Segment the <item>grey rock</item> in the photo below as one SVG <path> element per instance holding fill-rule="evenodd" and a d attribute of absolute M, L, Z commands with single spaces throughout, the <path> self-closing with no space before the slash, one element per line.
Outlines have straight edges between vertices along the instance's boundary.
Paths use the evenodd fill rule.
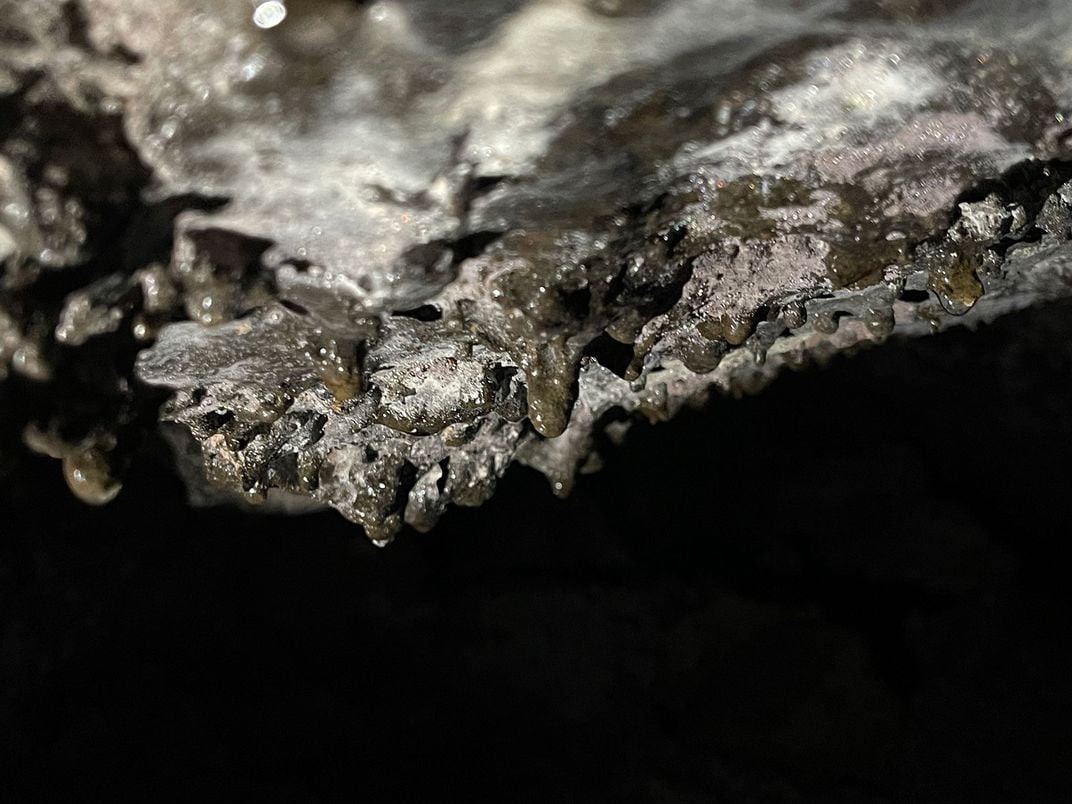
<path fill-rule="evenodd" d="M 754 393 L 786 367 L 813 365 L 842 350 L 984 320 L 1071 292 L 1069 116 L 1072 108 L 1072 15 L 1065 2 L 793 2 L 786 0 L 620 2 L 467 0 L 456 4 L 290 0 L 287 20 L 269 31 L 253 26 L 244 3 L 86 1 L 15 5 L 0 58 L 0 98 L 18 110 L 18 126 L 0 140 L 0 199 L 23 223 L 0 217 L 0 363 L 10 362 L 27 337 L 55 374 L 79 347 L 135 341 L 137 380 L 170 393 L 159 416 L 199 469 L 186 474 L 248 501 L 303 499 L 335 508 L 384 543 L 404 524 L 429 529 L 449 504 L 480 505 L 514 461 L 536 467 L 565 495 L 579 472 L 596 468 L 595 434 L 640 416 L 659 421 L 717 391 Z M 129 412 L 154 397 L 119 377 L 90 429 L 142 420 Z M 49 307 L 40 303 L 43 271 L 93 267 Z M 65 114 L 95 134 L 90 143 L 40 136 Z M 118 216 L 129 220 L 118 257 L 93 237 Z M 161 242 L 154 250 L 136 247 L 151 230 Z"/>

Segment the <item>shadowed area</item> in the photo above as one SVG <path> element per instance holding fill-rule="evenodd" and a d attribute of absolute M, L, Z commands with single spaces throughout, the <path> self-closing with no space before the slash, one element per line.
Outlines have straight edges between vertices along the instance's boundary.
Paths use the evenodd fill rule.
<path fill-rule="evenodd" d="M 67 492 L 55 462 L 37 458 L 0 488 L 4 522 L 0 550 L 0 752 L 0 781 L 19 798 L 46 799 L 75 784 L 83 796 L 136 797 L 251 794 L 306 802 L 353 794 L 375 800 L 488 792 L 528 801 L 587 798 L 663 801 L 1054 800 L 1071 782 L 1066 765 L 1072 697 L 1064 655 L 1068 638 L 1067 456 L 1072 445 L 1072 306 L 1064 304 L 1016 314 L 973 333 L 959 330 L 838 359 L 827 370 L 785 375 L 756 399 L 715 399 L 707 410 L 632 431 L 601 473 L 581 480 L 569 500 L 554 500 L 535 471 L 509 472 L 493 500 L 478 511 L 452 510 L 429 535 L 408 531 L 382 551 L 334 513 L 285 519 L 188 508 L 168 461 L 143 453 L 117 501 L 101 510 L 82 507 Z"/>

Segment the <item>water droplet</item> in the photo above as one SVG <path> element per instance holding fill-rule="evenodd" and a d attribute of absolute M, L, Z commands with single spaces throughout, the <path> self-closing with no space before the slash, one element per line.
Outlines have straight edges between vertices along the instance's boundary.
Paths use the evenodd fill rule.
<path fill-rule="evenodd" d="M 838 326 L 837 316 L 833 313 L 828 311 L 822 311 L 815 316 L 813 325 L 815 330 L 823 334 L 831 335 L 837 332 Z"/>
<path fill-rule="evenodd" d="M 63 473 L 70 490 L 83 502 L 93 505 L 103 505 L 115 499 L 123 485 L 112 476 L 107 461 L 97 448 L 85 448 L 67 454 L 63 459 Z"/>
<path fill-rule="evenodd" d="M 168 140 L 173 139 L 178 132 L 179 128 L 179 120 L 175 117 L 169 117 L 162 123 L 160 130 L 160 134 L 163 139 Z"/>
<path fill-rule="evenodd" d="M 805 306 L 801 301 L 792 301 L 783 306 L 783 318 L 786 326 L 791 329 L 798 329 L 806 323 L 807 318 Z"/>
<path fill-rule="evenodd" d="M 268 29 L 273 28 L 283 22 L 287 15 L 287 11 L 284 3 L 280 0 L 263 0 L 263 2 L 257 2 L 253 15 L 253 20 L 254 24 L 263 29 Z"/>
<path fill-rule="evenodd" d="M 736 346 L 744 343 L 753 330 L 751 316 L 736 313 L 723 313 L 720 319 L 724 339 L 731 345 Z"/>

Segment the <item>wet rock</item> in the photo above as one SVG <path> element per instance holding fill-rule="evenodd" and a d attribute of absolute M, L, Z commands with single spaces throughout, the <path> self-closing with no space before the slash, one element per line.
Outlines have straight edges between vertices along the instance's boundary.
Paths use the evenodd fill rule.
<path fill-rule="evenodd" d="M 246 4 L 81 1 L 12 11 L 0 33 L 0 99 L 13 123 L 0 126 L 0 377 L 10 364 L 38 384 L 69 375 L 83 348 L 114 356 L 105 382 L 85 377 L 76 416 L 60 400 L 32 415 L 65 431 L 72 450 L 89 432 L 144 433 L 165 390 L 160 420 L 177 426 L 205 481 L 248 502 L 297 497 L 333 506 L 383 543 L 403 524 L 430 528 L 448 504 L 479 505 L 515 460 L 537 468 L 566 494 L 607 426 L 620 431 L 635 415 L 661 421 L 712 392 L 755 392 L 784 368 L 818 363 L 837 351 L 995 316 L 1072 292 L 1072 174 L 1066 118 L 1072 111 L 1071 14 L 1056 0 L 1018 9 L 991 2 L 796 2 L 772 0 L 625 2 L 468 0 L 447 8 L 421 1 L 290 0 L 284 22 L 266 31 L 252 24 Z"/>

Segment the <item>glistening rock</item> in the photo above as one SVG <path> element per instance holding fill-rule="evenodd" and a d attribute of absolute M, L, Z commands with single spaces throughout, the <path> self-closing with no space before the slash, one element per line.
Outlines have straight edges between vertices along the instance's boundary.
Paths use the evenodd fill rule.
<path fill-rule="evenodd" d="M 168 249 L 100 264 L 31 332 L 25 324 L 44 265 L 40 225 L 8 236 L 0 341 L 44 355 L 40 383 L 59 370 L 47 356 L 134 339 L 137 379 L 170 392 L 159 417 L 196 466 L 190 477 L 250 499 L 295 497 L 332 506 L 383 542 L 403 524 L 429 528 L 448 504 L 479 505 L 514 460 L 539 468 L 563 495 L 591 459 L 595 432 L 620 430 L 634 414 L 661 420 L 716 388 L 733 393 L 757 390 L 784 366 L 810 363 L 859 344 L 991 317 L 1072 291 L 1067 117 L 1072 103 L 1072 14 L 1064 3 L 791 2 L 787 0 L 620 2 L 470 0 L 454 3 L 290 1 L 286 21 L 269 31 L 252 25 L 246 3 L 86 1 L 67 5 L 51 27 L 14 15 L 10 99 L 21 120 L 34 114 L 28 65 L 60 87 L 76 72 L 93 126 L 115 121 L 138 201 L 122 196 L 122 209 L 149 208 L 127 231 L 163 230 Z M 48 171 L 13 150 L 5 194 L 33 199 Z M 100 250 L 68 223 L 54 253 L 65 264 L 93 259 Z M 108 414 L 102 413 L 76 444 L 109 453 Z M 132 410 L 152 394 L 134 384 L 119 395 Z"/>

